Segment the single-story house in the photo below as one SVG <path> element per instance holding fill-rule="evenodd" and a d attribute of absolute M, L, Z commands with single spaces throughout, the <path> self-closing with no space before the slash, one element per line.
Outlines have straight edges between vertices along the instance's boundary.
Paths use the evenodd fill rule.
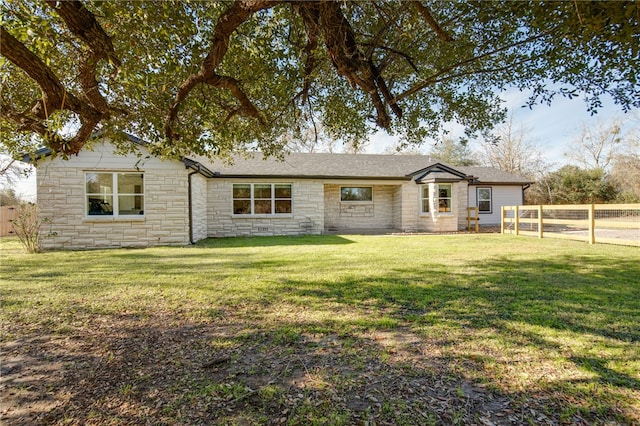
<path fill-rule="evenodd" d="M 37 163 L 37 200 L 45 221 L 43 248 L 76 249 L 165 245 L 185 245 L 209 237 L 321 234 L 329 232 L 356 232 L 364 230 L 395 230 L 399 232 L 446 232 L 459 230 L 467 227 L 467 206 L 478 207 L 481 225 L 500 224 L 500 206 L 522 204 L 524 191 L 531 183 L 524 178 L 487 167 L 452 167 L 422 155 L 385 155 L 306 153 L 291 153 L 282 161 L 272 158 L 263 159 L 261 153 L 249 158 L 237 157 L 232 164 L 194 157 L 177 160 L 165 160 L 149 155 L 141 141 L 131 138 L 139 144 L 140 154 L 115 154 L 113 145 L 106 139 L 94 142 L 92 147 L 66 160 L 49 156 Z"/>

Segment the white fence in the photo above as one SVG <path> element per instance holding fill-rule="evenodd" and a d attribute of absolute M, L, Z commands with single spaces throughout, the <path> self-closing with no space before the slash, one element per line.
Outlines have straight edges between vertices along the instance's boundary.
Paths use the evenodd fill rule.
<path fill-rule="evenodd" d="M 582 205 L 541 205 L 507 206 L 502 207 L 501 232 L 519 235 L 529 235 L 541 238 L 545 237 L 564 238 L 586 241 L 590 244 L 599 243 L 605 243 L 640 246 L 640 204 L 586 204 Z"/>

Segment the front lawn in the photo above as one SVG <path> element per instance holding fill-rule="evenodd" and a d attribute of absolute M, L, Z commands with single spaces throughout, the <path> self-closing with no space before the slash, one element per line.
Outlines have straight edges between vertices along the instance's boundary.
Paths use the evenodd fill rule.
<path fill-rule="evenodd" d="M 640 248 L 487 234 L 434 236 L 346 236 L 210 239 L 190 247 L 23 254 L 15 240 L 1 239 L 0 284 L 1 353 L 0 420 L 4 424 L 289 424 L 294 425 L 337 424 L 417 425 L 440 424 L 639 424 L 640 420 Z"/>

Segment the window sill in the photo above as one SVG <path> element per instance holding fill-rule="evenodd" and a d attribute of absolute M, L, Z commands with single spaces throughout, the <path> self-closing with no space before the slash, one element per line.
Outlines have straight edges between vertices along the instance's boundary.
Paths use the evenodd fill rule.
<path fill-rule="evenodd" d="M 441 217 L 446 218 L 455 217 L 455 214 L 453 213 L 437 213 L 436 212 L 435 217 Z M 429 213 L 419 213 L 419 217 L 424 218 L 431 218 L 433 214 Z"/>
<path fill-rule="evenodd" d="M 235 219 L 276 219 L 280 218 L 284 219 L 289 218 L 293 218 L 293 214 L 256 214 L 252 215 L 248 214 L 244 215 L 245 214 L 232 214 L 232 218 Z"/>
<path fill-rule="evenodd" d="M 146 216 L 118 216 L 116 217 L 112 216 L 108 216 L 87 216 L 83 218 L 83 223 L 103 223 L 126 222 L 143 222 L 146 220 Z"/>

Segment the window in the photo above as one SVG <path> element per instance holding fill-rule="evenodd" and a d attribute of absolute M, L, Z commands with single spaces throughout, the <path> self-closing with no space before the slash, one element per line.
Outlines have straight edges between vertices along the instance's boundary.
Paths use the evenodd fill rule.
<path fill-rule="evenodd" d="M 372 201 L 372 187 L 341 187 L 341 201 Z"/>
<path fill-rule="evenodd" d="M 492 213 L 492 188 L 477 188 L 477 201 L 478 211 L 481 213 Z"/>
<path fill-rule="evenodd" d="M 270 184 L 233 184 L 233 214 L 238 215 L 260 215 L 283 214 L 292 214 L 292 193 L 291 184 Z"/>
<path fill-rule="evenodd" d="M 129 173 L 89 172 L 85 174 L 86 208 L 86 212 L 87 216 L 121 216 L 144 215 L 144 179 L 142 173 Z"/>
<path fill-rule="evenodd" d="M 421 188 L 421 212 L 424 213 L 429 213 L 430 209 L 430 204 L 431 200 L 429 198 L 429 186 L 424 184 Z"/>
<path fill-rule="evenodd" d="M 452 184 L 438 184 L 437 186 L 438 196 L 437 200 L 438 210 L 441 213 L 452 213 Z"/>

